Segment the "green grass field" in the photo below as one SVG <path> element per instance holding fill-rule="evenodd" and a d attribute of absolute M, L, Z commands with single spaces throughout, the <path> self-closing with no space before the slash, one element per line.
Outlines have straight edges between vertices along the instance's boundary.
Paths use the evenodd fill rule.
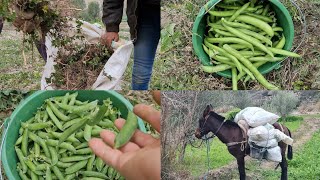
<path fill-rule="evenodd" d="M 190 172 L 192 176 L 197 177 L 202 174 L 208 169 L 207 162 L 207 148 L 205 142 L 201 147 L 200 149 L 192 147 L 193 146 L 188 145 L 186 149 L 185 158 L 184 162 L 177 168 L 181 170 L 186 170 Z M 214 139 L 214 140 L 210 142 L 210 149 L 209 153 L 210 165 L 210 169 L 213 169 L 227 164 L 231 162 L 234 158 L 227 150 L 226 146 L 217 138 Z"/>
<path fill-rule="evenodd" d="M 302 149 L 294 154 L 294 156 L 293 160 L 289 161 L 288 162 L 288 175 L 292 180 L 309 179 L 315 180 L 320 178 L 320 155 L 319 157 L 320 149 L 320 130 L 313 135 L 313 136 L 311 140 L 304 145 L 303 149 Z M 272 170 L 264 170 L 262 171 L 263 179 L 269 180 L 273 180 L 278 178 L 280 173 L 276 173 Z"/>
<path fill-rule="evenodd" d="M 28 43 L 25 43 L 26 47 L 22 45 L 22 35 L 14 31 L 13 27 L 7 23 L 5 23 L 5 27 L 0 37 L 0 89 L 18 89 L 23 90 L 40 89 L 40 82 L 42 70 L 45 63 L 41 58 L 36 48 L 32 49 Z M 26 59 L 26 64 L 24 61 L 22 50 L 24 50 Z"/>

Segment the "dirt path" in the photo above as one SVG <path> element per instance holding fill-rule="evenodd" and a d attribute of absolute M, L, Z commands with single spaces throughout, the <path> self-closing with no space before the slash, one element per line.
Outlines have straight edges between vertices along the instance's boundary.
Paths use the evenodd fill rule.
<path fill-rule="evenodd" d="M 303 122 L 298 129 L 294 132 L 292 134 L 294 141 L 293 148 L 293 152 L 297 152 L 297 150 L 301 149 L 306 142 L 311 139 L 313 134 L 318 130 L 320 129 L 320 119 L 310 118 L 305 118 Z M 229 164 L 217 169 L 211 170 L 208 175 L 207 179 L 214 180 L 218 179 L 221 180 L 239 179 L 238 176 L 237 163 L 238 162 L 234 161 Z M 276 167 L 277 163 L 267 161 L 263 161 L 259 168 L 262 169 L 273 169 Z M 260 175 L 258 173 L 260 172 L 252 172 L 248 168 L 246 173 L 248 179 L 259 179 Z M 250 164 L 259 165 L 256 160 L 248 156 L 246 156 L 245 160 L 246 164 Z"/>

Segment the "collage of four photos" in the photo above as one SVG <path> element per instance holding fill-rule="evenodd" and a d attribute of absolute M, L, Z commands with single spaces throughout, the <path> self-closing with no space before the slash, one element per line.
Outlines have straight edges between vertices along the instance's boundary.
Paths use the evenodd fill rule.
<path fill-rule="evenodd" d="M 191 180 L 195 179 L 212 180 L 297 180 L 301 179 L 314 180 L 320 179 L 320 142 L 320 33 L 320 0 L 112 0 L 0 0 L 0 180 L 100 180 L 104 179 L 117 180 Z"/>

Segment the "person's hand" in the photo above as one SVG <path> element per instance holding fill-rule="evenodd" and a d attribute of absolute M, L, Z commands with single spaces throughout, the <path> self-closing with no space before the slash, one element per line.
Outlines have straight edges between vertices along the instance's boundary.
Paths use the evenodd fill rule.
<path fill-rule="evenodd" d="M 137 130 L 131 139 L 132 140 L 119 149 L 113 149 L 115 136 L 114 132 L 107 130 L 105 130 L 100 133 L 102 139 L 94 138 L 89 141 L 89 145 L 95 154 L 105 161 L 105 163 L 113 167 L 122 175 L 127 179 L 132 179 L 147 180 L 151 179 L 160 180 L 161 159 L 160 156 L 160 140 L 155 138 L 150 135 Z M 150 123 L 153 128 L 160 133 L 160 112 L 149 106 L 142 104 L 138 104 L 133 109 L 134 113 L 144 120 Z M 116 127 L 120 129 L 125 124 L 125 120 L 121 119 L 117 119 L 115 122 Z M 160 105 L 160 92 L 156 91 L 154 94 L 154 98 Z"/>
<path fill-rule="evenodd" d="M 119 36 L 118 32 L 108 32 L 104 33 L 101 37 L 101 44 L 107 46 L 107 48 L 112 49 L 111 47 L 112 43 L 112 41 L 116 41 L 115 42 L 119 41 Z"/>

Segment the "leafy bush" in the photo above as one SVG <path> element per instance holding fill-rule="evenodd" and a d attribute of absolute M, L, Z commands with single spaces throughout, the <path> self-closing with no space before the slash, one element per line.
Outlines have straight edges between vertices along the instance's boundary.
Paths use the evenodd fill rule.
<path fill-rule="evenodd" d="M 86 8 L 86 4 L 85 0 L 72 0 L 72 4 L 73 4 L 77 7 L 75 8 L 84 9 Z"/>
<path fill-rule="evenodd" d="M 275 110 L 277 112 L 283 117 L 285 117 L 296 108 L 299 102 L 299 98 L 298 97 L 294 92 L 286 91 L 279 91 L 272 99 L 270 103 L 270 104 Z"/>
<path fill-rule="evenodd" d="M 13 110 L 21 101 L 22 100 L 28 95 L 28 92 L 12 90 L 8 90 L 4 91 L 0 91 L 0 112 L 3 111 Z"/>
<path fill-rule="evenodd" d="M 236 114 L 240 112 L 242 110 L 240 108 L 236 108 L 234 109 L 233 109 L 227 112 L 225 116 L 226 120 L 233 120 L 235 118 Z"/>
<path fill-rule="evenodd" d="M 282 122 L 280 121 L 284 122 L 283 121 L 287 122 L 302 121 L 303 119 L 303 117 L 299 116 L 289 116 L 285 117 L 282 117 L 277 121 Z"/>
<path fill-rule="evenodd" d="M 82 12 L 82 14 L 80 15 L 82 19 L 89 22 L 100 21 L 100 10 L 101 12 L 100 6 L 98 2 L 91 2 L 90 4 L 89 2 L 88 9 L 86 11 Z"/>

